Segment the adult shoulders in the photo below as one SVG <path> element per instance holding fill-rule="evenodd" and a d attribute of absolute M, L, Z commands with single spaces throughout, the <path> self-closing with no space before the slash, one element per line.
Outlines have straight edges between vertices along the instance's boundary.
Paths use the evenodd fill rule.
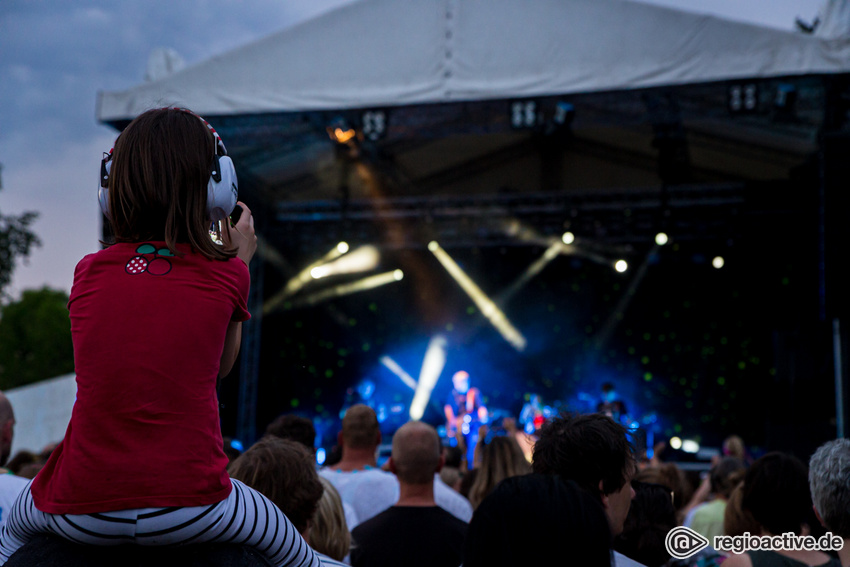
<path fill-rule="evenodd" d="M 468 523 L 471 519 L 473 514 L 472 506 L 466 498 L 447 485 L 440 479 L 439 475 L 435 475 L 434 486 L 434 495 L 436 504 L 451 514 L 464 522 Z"/>

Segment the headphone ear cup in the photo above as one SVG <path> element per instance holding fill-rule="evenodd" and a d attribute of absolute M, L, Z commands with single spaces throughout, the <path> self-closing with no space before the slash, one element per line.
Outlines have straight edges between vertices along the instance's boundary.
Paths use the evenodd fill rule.
<path fill-rule="evenodd" d="M 218 165 L 218 175 L 211 176 L 208 186 L 207 210 L 212 221 L 219 221 L 230 215 L 234 208 L 238 199 L 238 183 L 234 165 L 230 157 L 220 155 L 217 159 Z M 216 176 L 221 180 L 216 182 Z"/>
<path fill-rule="evenodd" d="M 111 155 L 103 160 L 101 168 L 100 185 L 98 189 L 98 200 L 103 214 L 110 219 L 109 204 L 108 182 L 111 169 Z"/>

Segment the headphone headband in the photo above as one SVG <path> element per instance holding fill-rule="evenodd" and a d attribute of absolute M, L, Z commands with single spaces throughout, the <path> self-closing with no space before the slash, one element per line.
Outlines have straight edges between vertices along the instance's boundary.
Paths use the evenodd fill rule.
<path fill-rule="evenodd" d="M 193 116 L 200 120 L 212 134 L 214 138 L 215 147 L 209 181 L 207 187 L 208 196 L 207 203 L 207 211 L 212 221 L 222 220 L 233 211 L 238 197 L 238 184 L 235 169 L 231 160 L 227 155 L 227 151 L 222 139 L 215 129 L 205 119 L 188 109 L 179 107 L 164 107 L 160 110 L 170 109 L 184 112 Z M 108 189 L 114 146 L 109 152 L 105 153 L 101 163 L 100 182 L 98 197 L 102 210 L 109 218 Z"/>

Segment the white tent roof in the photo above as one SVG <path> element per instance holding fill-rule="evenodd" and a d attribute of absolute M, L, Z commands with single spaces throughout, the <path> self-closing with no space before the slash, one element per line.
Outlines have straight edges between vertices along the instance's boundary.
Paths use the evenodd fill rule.
<path fill-rule="evenodd" d="M 407 2 L 394 0 L 361 0 L 163 78 L 122 92 L 101 93 L 98 118 L 103 121 L 132 118 L 147 109 L 166 104 L 182 104 L 209 115 L 373 107 L 468 100 L 510 98 L 627 89 L 730 79 L 850 72 L 850 37 L 826 38 L 771 29 L 625 0 L 434 0 Z"/>

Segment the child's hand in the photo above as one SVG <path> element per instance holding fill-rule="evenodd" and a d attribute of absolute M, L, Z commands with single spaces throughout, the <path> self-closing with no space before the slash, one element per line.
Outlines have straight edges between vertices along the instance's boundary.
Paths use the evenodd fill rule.
<path fill-rule="evenodd" d="M 236 203 L 242 207 L 243 211 L 238 221 L 234 227 L 229 227 L 229 222 L 224 222 L 227 226 L 223 236 L 227 245 L 232 248 L 236 248 L 238 257 L 244 261 L 247 266 L 257 249 L 258 241 L 254 228 L 253 217 L 250 210 L 242 201 Z"/>

